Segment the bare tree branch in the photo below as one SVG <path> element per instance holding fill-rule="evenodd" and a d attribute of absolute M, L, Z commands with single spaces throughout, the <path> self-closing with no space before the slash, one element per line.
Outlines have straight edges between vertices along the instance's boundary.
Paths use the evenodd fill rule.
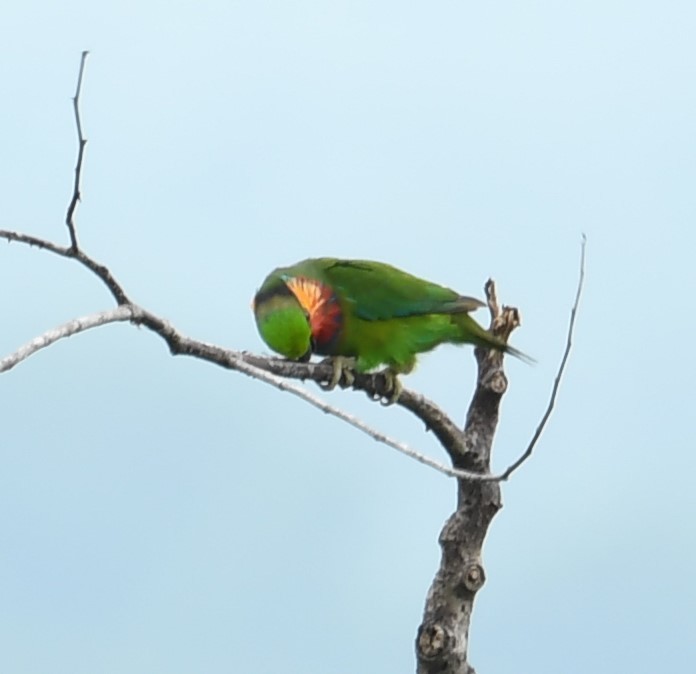
<path fill-rule="evenodd" d="M 0 230 L 0 238 L 4 238 L 9 242 L 17 242 L 48 251 L 61 256 L 74 259 L 91 271 L 105 284 L 118 304 L 122 305 L 131 303 L 123 288 L 115 279 L 106 266 L 100 264 L 81 250 L 70 247 L 64 247 L 34 236 L 6 230 Z"/>
<path fill-rule="evenodd" d="M 423 422 L 427 431 L 431 431 L 445 449 L 451 454 L 461 450 L 462 431 L 439 406 L 424 396 L 411 390 L 404 388 L 396 404 L 408 410 Z M 329 381 L 333 373 L 332 367 L 325 363 L 302 363 L 276 358 L 267 358 L 244 352 L 245 360 L 261 368 L 284 377 L 303 380 L 310 379 L 318 383 Z M 343 381 L 339 384 L 343 387 L 365 392 L 372 399 L 377 400 L 387 396 L 386 381 L 380 373 L 362 373 L 354 372 L 354 381 L 349 388 Z"/>
<path fill-rule="evenodd" d="M 417 674 L 474 674 L 474 669 L 468 664 L 468 638 L 475 597 L 486 580 L 481 557 L 483 544 L 492 519 L 501 507 L 500 484 L 496 481 L 459 479 L 457 508 L 444 525 L 439 538 L 442 554 L 440 565 L 427 594 L 422 621 L 416 637 Z M 461 451 L 451 456 L 455 467 L 473 471 L 486 476 L 490 473 L 490 458 L 499 415 L 500 402 L 507 388 L 502 354 L 477 347 L 474 351 L 478 367 L 477 384 L 466 417 Z M 489 280 L 485 288 L 491 319 L 490 330 L 504 341 L 519 323 L 519 315 L 516 309 L 498 306 L 494 281 Z"/>
<path fill-rule="evenodd" d="M 74 216 L 77 205 L 81 198 L 80 185 L 84 151 L 87 141 L 83 136 L 79 107 L 79 101 L 86 59 L 88 55 L 89 51 L 82 51 L 80 66 L 78 77 L 75 96 L 73 98 L 73 106 L 78 138 L 78 154 L 75 169 L 75 177 L 72 197 L 67 210 L 66 219 L 66 224 L 68 228 L 71 242 L 71 249 L 75 251 L 79 249 L 74 221 Z"/>
<path fill-rule="evenodd" d="M 133 304 L 107 267 L 98 263 L 82 251 L 60 246 L 41 238 L 0 229 L 0 238 L 33 246 L 61 256 L 75 259 L 89 269 L 103 281 L 120 306 L 131 308 L 130 319 L 151 329 L 166 341 L 172 354 L 195 356 L 248 374 L 289 392 L 299 395 L 291 385 L 279 386 L 279 380 L 255 375 L 246 367 L 251 366 L 256 373 L 262 372 L 288 379 L 311 380 L 318 383 L 328 381 L 332 374 L 332 366 L 322 363 L 302 363 L 276 358 L 267 358 L 244 352 L 230 351 L 183 336 L 163 319 Z M 531 454 L 553 410 L 563 372 L 569 356 L 576 315 L 583 284 L 586 240 L 583 236 L 579 281 L 570 321 L 565 351 L 553 387 L 550 401 L 529 445 L 521 456 L 501 474 L 493 475 L 486 471 L 472 470 L 470 447 L 463 432 L 440 407 L 420 394 L 405 388 L 397 402 L 424 422 L 426 430 L 431 430 L 452 459 L 455 468 L 449 468 L 371 427 L 361 429 L 375 439 L 448 476 L 482 482 L 505 481 Z M 519 322 L 519 314 L 515 308 L 499 307 L 494 283 L 490 278 L 485 287 L 491 318 L 491 328 L 506 340 Z M 377 399 L 386 396 L 386 383 L 380 374 L 356 373 L 352 389 L 364 391 L 370 398 Z M 359 420 L 302 390 L 307 395 L 305 399 L 316 407 L 359 428 Z M 499 367 L 489 373 L 487 388 L 503 393 L 507 386 L 507 380 Z M 477 356 L 489 359 L 493 362 L 502 363 L 502 353 L 477 348 Z M 75 334 L 74 330 L 47 341 L 46 346 L 63 337 Z M 99 323 L 113 322 L 124 318 L 113 318 Z M 97 326 L 90 324 L 78 331 Z"/>
<path fill-rule="evenodd" d="M 579 275 L 575 298 L 571 311 L 565 348 L 554 382 L 550 398 L 546 409 L 524 453 L 499 476 L 501 480 L 506 481 L 532 454 L 535 446 L 541 435 L 554 408 L 561 381 L 571 349 L 577 311 L 583 288 L 587 239 L 584 233 L 582 237 Z"/>
<path fill-rule="evenodd" d="M 451 456 L 463 452 L 462 432 L 440 407 L 422 395 L 405 388 L 396 403 L 416 415 L 435 436 Z M 94 273 L 107 287 L 119 305 L 134 305 L 106 266 L 100 264 L 83 251 L 57 245 L 42 238 L 7 230 L 0 230 L 0 238 L 38 248 L 60 256 L 74 259 Z M 329 381 L 333 372 L 331 365 L 320 363 L 303 363 L 274 358 L 267 358 L 243 352 L 239 357 L 251 365 L 281 377 L 304 380 L 310 379 L 318 383 Z M 201 349 L 203 343 L 183 337 L 163 320 L 153 314 L 144 313 L 138 321 L 164 338 L 173 354 L 187 353 L 224 365 L 224 349 L 215 350 L 211 344 Z M 352 388 L 363 391 L 370 397 L 375 399 L 387 396 L 386 381 L 381 374 L 356 373 Z M 466 477 L 466 470 L 460 473 L 435 462 L 441 468 L 435 468 L 446 474 L 458 477 Z M 494 476 L 477 476 L 471 472 L 470 479 L 495 479 Z"/>
<path fill-rule="evenodd" d="M 126 321 L 154 332 L 164 340 L 172 355 L 187 355 L 235 370 L 297 396 L 325 413 L 335 416 L 380 442 L 458 481 L 458 506 L 441 531 L 442 562 L 428 594 L 423 618 L 416 641 L 419 674 L 476 674 L 468 662 L 468 633 L 475 596 L 486 580 L 481 558 L 483 542 L 492 519 L 502 506 L 500 482 L 509 478 L 531 455 L 552 413 L 570 352 L 576 316 L 583 284 L 586 240 L 583 235 L 578 286 L 570 317 L 566 345 L 545 412 L 529 444 L 522 455 L 500 475 L 490 474 L 491 451 L 498 421 L 500 402 L 507 389 L 502 353 L 481 348 L 473 349 L 478 365 L 477 385 L 462 430 L 435 403 L 412 391 L 404 389 L 397 403 L 418 417 L 435 436 L 451 458 L 453 468 L 448 467 L 366 424 L 356 417 L 331 405 L 288 379 L 311 380 L 320 383 L 329 381 L 334 371 L 329 363 L 300 363 L 230 350 L 186 337 L 164 319 L 133 303 L 108 269 L 79 249 L 74 215 L 81 197 L 80 187 L 85 145 L 79 106 L 87 52 L 82 54 L 73 105 L 78 142 L 73 191 L 65 219 L 70 237 L 70 246 L 66 247 L 26 234 L 0 229 L 0 238 L 42 249 L 63 257 L 75 259 L 99 278 L 105 285 L 119 306 L 110 310 L 75 319 L 46 332 L 0 360 L 0 373 L 7 371 L 36 353 L 62 339 L 110 323 Z M 491 317 L 490 331 L 505 342 L 520 323 L 519 313 L 515 307 L 500 306 L 494 282 L 489 279 L 484 288 Z M 350 387 L 364 392 L 374 399 L 381 399 L 388 395 L 386 378 L 381 374 L 356 373 Z M 347 389 L 349 383 L 342 381 L 338 384 Z"/>
<path fill-rule="evenodd" d="M 533 439 L 522 457 L 499 476 L 464 470 L 458 463 L 462 456 L 470 457 L 464 433 L 437 405 L 420 395 L 408 390 L 403 390 L 398 403 L 423 421 L 427 430 L 432 431 L 453 460 L 456 469 L 449 469 L 373 429 L 366 432 L 376 439 L 386 438 L 387 444 L 448 475 L 480 481 L 495 481 L 508 478 L 512 473 L 531 453 L 553 408 L 560 379 L 568 355 L 570 340 L 570 333 L 568 347 L 555 383 L 550 403 Z M 107 267 L 100 264 L 79 248 L 74 221 L 74 214 L 80 198 L 80 184 L 85 144 L 79 109 L 79 103 L 87 52 L 83 51 L 73 104 L 79 145 L 73 194 L 67 212 L 66 220 L 71 240 L 71 247 L 62 247 L 44 239 L 12 231 L 0 230 L 0 237 L 40 248 L 61 256 L 75 259 L 101 279 L 119 305 L 135 307 Z M 319 381 L 329 381 L 331 369 L 321 364 L 290 363 L 284 360 L 263 358 L 249 354 L 240 354 L 243 361 L 280 377 Z M 200 348 L 201 343 L 182 336 L 161 319 L 151 314 L 134 314 L 133 320 L 149 327 L 163 337 L 174 354 L 184 353 L 210 359 L 210 345 L 205 349 Z M 502 313 L 499 307 L 493 282 L 489 280 L 486 285 L 486 294 L 492 318 L 492 329 L 497 329 L 505 340 L 520 321 L 517 312 L 504 307 Z M 365 391 L 372 399 L 386 396 L 386 380 L 378 374 L 357 374 L 351 388 Z M 496 323 L 503 314 L 513 317 L 507 326 Z M 504 388 L 508 384 L 499 370 L 497 386 Z M 488 352 L 488 357 L 502 363 L 502 355 L 495 352 Z M 342 418 L 342 412 L 336 409 L 336 416 Z M 574 321 L 577 298 L 572 316 Z M 321 402 L 318 406 L 321 410 L 325 403 Z M 221 362 L 214 354 L 216 362 Z"/>
<path fill-rule="evenodd" d="M 193 355 L 227 367 L 231 363 L 245 363 L 280 377 L 304 380 L 310 379 L 318 383 L 329 381 L 332 375 L 331 365 L 319 363 L 301 363 L 275 358 L 266 358 L 252 354 L 232 352 L 184 337 L 162 319 L 149 312 L 141 311 L 132 311 L 132 321 L 148 327 L 165 339 L 172 353 Z M 18 242 L 76 260 L 89 269 L 103 281 L 120 306 L 127 306 L 134 310 L 136 306 L 129 299 L 107 267 L 98 263 L 81 250 L 59 246 L 42 238 L 6 230 L 0 230 L 0 237 L 10 242 Z M 404 389 L 397 404 L 409 410 L 423 421 L 427 429 L 432 431 L 441 443 L 455 451 L 461 442 L 461 431 L 438 406 L 420 394 Z M 450 476 L 475 479 L 487 479 L 482 476 L 449 468 L 392 439 L 378 431 L 372 430 L 367 433 L 376 439 L 384 437 L 387 444 L 401 452 Z M 356 373 L 353 388 L 364 391 L 373 399 L 387 395 L 385 379 L 379 374 L 366 374 Z M 335 416 L 342 418 L 343 412 L 335 409 Z M 318 406 L 321 410 L 326 403 L 321 402 Z M 45 347 L 53 343 L 54 339 L 47 342 Z M 61 333 L 58 338 L 70 335 Z M 229 358 L 234 353 L 234 359 Z"/>
<path fill-rule="evenodd" d="M 286 376 L 275 375 L 262 368 L 267 362 L 259 357 L 254 357 L 255 364 L 248 363 L 246 354 L 222 348 L 185 337 L 166 321 L 136 305 L 126 304 L 110 310 L 71 320 L 36 337 L 12 353 L 0 360 L 0 373 L 6 372 L 36 353 L 60 340 L 109 323 L 129 321 L 135 324 L 144 325 L 164 338 L 173 347 L 172 352 L 179 355 L 188 355 L 201 358 L 240 372 L 297 396 L 325 413 L 335 416 L 380 442 L 450 477 L 475 480 L 494 480 L 496 476 L 482 475 L 474 472 L 449 468 L 386 434 L 373 428 L 356 417 L 332 405 L 312 394 L 304 388 L 288 382 Z"/>
<path fill-rule="evenodd" d="M 549 406 L 527 450 L 511 467 L 493 480 L 478 480 L 458 479 L 458 506 L 439 534 L 442 553 L 441 563 L 427 596 L 423 617 L 416 639 L 417 674 L 476 674 L 468 659 L 468 638 L 475 597 L 486 580 L 482 560 L 482 548 L 489 526 L 502 505 L 500 485 L 529 456 L 551 413 L 564 367 L 568 357 L 576 312 L 583 282 L 585 242 L 583 237 L 579 284 L 571 316 L 565 353 L 555 381 Z M 467 413 L 463 442 L 464 452 L 451 458 L 455 466 L 488 474 L 494 437 L 498 421 L 500 401 L 507 388 L 507 380 L 503 370 L 503 356 L 499 353 L 477 348 L 475 352 L 479 369 L 476 389 Z M 491 315 L 491 331 L 505 341 L 520 322 L 519 314 L 515 308 L 499 306 L 493 282 L 486 283 L 486 294 Z"/>
<path fill-rule="evenodd" d="M 36 337 L 9 355 L 0 360 L 0 374 L 11 369 L 34 354 L 60 340 L 99 326 L 118 321 L 129 321 L 132 317 L 132 308 L 128 306 L 121 306 L 114 309 L 71 320 Z"/>

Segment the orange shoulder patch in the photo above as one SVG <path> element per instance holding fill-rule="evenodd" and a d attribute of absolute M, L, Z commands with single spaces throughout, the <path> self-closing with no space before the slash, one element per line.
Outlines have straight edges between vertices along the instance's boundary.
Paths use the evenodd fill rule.
<path fill-rule="evenodd" d="M 316 352 L 320 354 L 328 354 L 326 350 L 339 335 L 343 320 L 342 312 L 335 294 L 330 287 L 314 279 L 303 277 L 292 277 L 285 280 L 286 284 L 296 297 L 298 301 L 308 314 L 313 339 L 316 346 Z"/>

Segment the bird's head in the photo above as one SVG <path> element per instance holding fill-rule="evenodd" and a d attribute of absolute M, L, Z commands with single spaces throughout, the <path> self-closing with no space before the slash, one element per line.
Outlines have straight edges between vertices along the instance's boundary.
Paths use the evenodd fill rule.
<path fill-rule="evenodd" d="M 307 361 L 312 354 L 312 333 L 308 313 L 285 283 L 283 282 L 268 287 L 265 283 L 254 298 L 253 306 L 257 327 L 262 338 L 272 350 L 289 359 Z"/>

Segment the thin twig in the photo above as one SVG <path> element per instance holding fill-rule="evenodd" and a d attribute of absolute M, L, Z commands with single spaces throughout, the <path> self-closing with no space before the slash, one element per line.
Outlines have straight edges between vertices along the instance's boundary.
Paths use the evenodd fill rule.
<path fill-rule="evenodd" d="M 363 422 L 358 418 L 332 405 L 312 394 L 303 387 L 290 383 L 285 379 L 250 365 L 241 360 L 235 358 L 234 369 L 270 384 L 282 391 L 287 391 L 307 402 L 323 412 L 338 418 L 361 431 L 376 440 L 421 463 L 430 467 L 447 476 L 464 479 L 484 481 L 492 479 L 492 476 L 487 476 L 477 473 L 448 467 Z"/>
<path fill-rule="evenodd" d="M 48 331 L 28 342 L 14 352 L 0 360 L 0 374 L 11 369 L 34 354 L 60 340 L 90 329 L 113 322 L 131 320 L 133 312 L 131 306 L 120 306 L 114 309 L 74 319 Z"/>
<path fill-rule="evenodd" d="M 85 65 L 86 59 L 88 55 L 89 51 L 82 51 L 80 66 L 78 77 L 75 96 L 73 98 L 73 106 L 78 139 L 78 154 L 75 169 L 75 177 L 72 197 L 67 210 L 66 218 L 66 222 L 69 232 L 72 250 L 76 252 L 79 250 L 74 220 L 74 216 L 77 205 L 81 198 L 80 185 L 84 151 L 87 141 L 83 135 L 79 107 L 79 102 Z"/>
<path fill-rule="evenodd" d="M 531 440 L 523 454 L 502 473 L 498 479 L 505 481 L 532 455 L 534 448 L 542 433 L 554 407 L 560 384 L 571 349 L 576 316 L 583 287 L 584 278 L 586 243 L 586 237 L 584 233 L 582 237 L 579 276 L 575 299 L 571 312 L 568 329 L 565 349 L 552 389 L 548 405 L 542 418 L 533 435 Z"/>
<path fill-rule="evenodd" d="M 52 329 L 33 339 L 12 353 L 0 360 L 0 373 L 7 371 L 36 353 L 60 340 L 109 323 L 128 321 L 145 326 L 164 337 L 169 344 L 176 343 L 176 353 L 200 357 L 235 370 L 297 396 L 323 412 L 337 417 L 378 441 L 450 477 L 482 481 L 497 479 L 493 476 L 448 467 L 363 422 L 356 417 L 326 402 L 300 386 L 289 382 L 285 378 L 275 375 L 245 361 L 244 354 L 228 350 L 185 337 L 166 321 L 135 305 L 127 304 L 105 311 L 74 319 Z"/>
<path fill-rule="evenodd" d="M 17 242 L 51 252 L 58 255 L 76 260 L 95 274 L 107 287 L 119 305 L 129 304 L 130 300 L 121 286 L 115 279 L 107 267 L 100 264 L 81 250 L 60 246 L 44 239 L 30 235 L 6 230 L 0 230 L 0 238 L 4 238 L 9 242 Z"/>
<path fill-rule="evenodd" d="M 417 416 L 434 435 L 444 447 L 458 451 L 462 441 L 461 429 L 433 402 L 423 396 L 408 389 L 404 389 L 397 403 Z M 133 305 L 120 284 L 115 280 L 109 269 L 94 260 L 81 250 L 75 252 L 70 248 L 59 246 L 47 240 L 34 236 L 6 230 L 0 230 L 0 237 L 10 242 L 17 242 L 51 252 L 60 256 L 76 260 L 89 269 L 103 281 L 119 305 Z M 300 363 L 277 358 L 266 358 L 252 354 L 243 353 L 239 356 L 247 363 L 271 373 L 283 377 L 303 380 L 310 379 L 317 382 L 327 381 L 331 373 L 330 366 L 319 363 Z M 176 332 L 169 334 L 166 330 L 166 324 L 161 318 L 146 326 L 167 340 L 172 353 L 181 353 L 181 340 L 186 344 L 186 348 L 193 349 L 191 354 L 220 364 L 221 360 L 210 344 L 204 350 L 195 353 L 198 344 L 203 344 L 182 337 Z M 379 396 L 382 382 L 380 375 L 356 373 L 353 388 L 364 391 L 371 397 Z"/>
<path fill-rule="evenodd" d="M 16 242 L 21 243 L 57 254 L 64 257 L 75 257 L 69 248 L 57 245 L 47 240 L 27 234 L 6 230 L 0 230 L 0 238 L 4 238 L 9 242 Z"/>
<path fill-rule="evenodd" d="M 79 249 L 74 220 L 75 211 L 80 198 L 80 184 L 85 144 L 79 109 L 79 102 L 87 52 L 83 51 L 73 104 L 79 144 L 73 193 L 66 217 L 71 243 L 70 247 L 64 247 L 34 236 L 0 229 L 0 238 L 40 248 L 61 256 L 75 259 L 101 279 L 118 303 L 118 308 L 70 321 L 32 340 L 10 355 L 0 360 L 0 373 L 8 370 L 37 352 L 64 338 L 107 323 L 127 321 L 144 326 L 162 337 L 168 345 L 172 354 L 197 357 L 246 374 L 299 397 L 324 412 L 333 415 L 360 430 L 376 440 L 448 476 L 480 482 L 495 482 L 507 479 L 531 454 L 553 409 L 560 383 L 570 351 L 572 335 L 584 277 L 585 239 L 583 234 L 579 284 L 571 314 L 566 347 L 546 411 L 530 443 L 522 456 L 500 475 L 450 468 L 369 426 L 353 416 L 325 402 L 302 387 L 288 382 L 286 378 L 309 379 L 319 382 L 329 380 L 328 365 L 291 362 L 232 351 L 183 336 L 166 321 L 132 303 L 109 270 Z M 460 451 L 464 440 L 463 433 L 439 407 L 419 394 L 404 389 L 398 403 L 419 417 L 453 457 Z M 365 391 L 372 397 L 385 395 L 379 375 L 357 374 L 352 388 Z M 490 280 L 486 288 L 493 320 L 499 312 L 494 286 Z"/>
<path fill-rule="evenodd" d="M 328 380 L 329 369 L 321 364 L 292 362 L 276 358 L 265 358 L 251 354 L 229 351 L 185 337 L 171 327 L 166 321 L 132 304 L 109 270 L 81 251 L 59 246 L 44 239 L 6 230 L 0 230 L 0 238 L 40 248 L 64 257 L 75 259 L 93 272 L 105 283 L 120 306 L 135 312 L 129 315 L 134 322 L 144 325 L 164 338 L 173 353 L 190 355 L 241 371 L 303 398 L 318 408 L 360 428 L 347 414 L 314 397 L 305 390 L 288 384 L 281 378 L 308 379 L 318 382 Z M 565 351 L 553 387 L 549 404 L 525 452 L 501 474 L 496 475 L 449 468 L 407 446 L 373 429 L 361 429 L 372 437 L 448 476 L 478 481 L 506 481 L 514 471 L 529 458 L 552 412 L 570 351 L 575 321 L 584 279 L 585 249 L 586 239 L 583 235 L 579 280 L 574 304 L 572 308 Z M 427 429 L 433 432 L 445 449 L 458 451 L 462 441 L 462 432 L 439 407 L 421 395 L 404 388 L 397 404 L 410 411 L 424 422 Z M 379 395 L 380 375 L 358 374 L 353 388 L 367 392 L 371 396 Z M 248 368 L 263 374 L 256 377 Z M 75 333 L 59 335 L 58 339 Z M 125 318 L 113 318 L 110 322 Z"/>
<path fill-rule="evenodd" d="M 49 241 L 28 235 L 0 229 L 0 238 L 4 238 L 11 242 L 15 241 L 44 249 L 59 255 L 75 259 L 90 270 L 103 281 L 119 305 L 124 305 L 131 302 L 121 286 L 115 279 L 108 269 L 80 250 L 78 243 L 74 218 L 76 209 L 81 197 L 81 192 L 80 188 L 84 151 L 87 142 L 83 134 L 79 105 L 86 60 L 89 53 L 86 49 L 82 52 L 75 94 L 72 100 L 78 139 L 78 154 L 74 172 L 75 176 L 72 196 L 67 211 L 65 221 L 69 231 L 71 245 L 67 247 L 59 246 Z"/>

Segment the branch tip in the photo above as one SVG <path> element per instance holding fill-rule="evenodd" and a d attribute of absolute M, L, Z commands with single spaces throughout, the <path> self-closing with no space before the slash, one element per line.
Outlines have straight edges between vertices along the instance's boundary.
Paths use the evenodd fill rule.
<path fill-rule="evenodd" d="M 495 282 L 491 277 L 485 282 L 484 288 L 487 304 L 491 317 L 492 324 L 497 319 L 500 314 L 500 308 L 498 302 Z"/>
<path fill-rule="evenodd" d="M 554 383 L 547 408 L 527 448 L 521 457 L 500 475 L 493 475 L 486 468 L 483 472 L 449 468 L 372 428 L 348 414 L 315 397 L 304 389 L 286 381 L 283 377 L 320 382 L 326 380 L 326 373 L 316 364 L 281 361 L 223 349 L 185 337 L 166 321 L 133 304 L 108 269 L 84 253 L 79 247 L 74 219 L 76 209 L 81 197 L 80 184 L 86 139 L 83 134 L 79 104 L 88 50 L 83 50 L 81 57 L 73 104 L 78 141 L 78 154 L 74 170 L 75 176 L 72 195 L 66 214 L 66 222 L 70 237 L 70 246 L 64 247 L 38 237 L 0 229 L 0 236 L 9 242 L 19 242 L 76 260 L 95 274 L 108 288 L 118 304 L 112 311 L 72 321 L 41 336 L 7 358 L 0 360 L 1 372 L 58 339 L 110 322 L 127 320 L 137 326 L 143 326 L 160 335 L 170 348 L 172 354 L 194 356 L 241 372 L 299 396 L 322 411 L 333 415 L 362 430 L 373 438 L 446 475 L 464 480 L 487 482 L 505 481 L 531 454 L 552 412 L 570 351 L 576 316 L 584 279 L 586 235 L 582 233 L 580 273 L 575 300 L 571 313 L 566 346 Z M 426 431 L 432 431 L 452 458 L 466 453 L 465 433 L 438 407 L 423 396 L 405 389 L 397 402 L 424 422 Z M 488 279 L 485 285 L 486 300 L 491 316 L 491 326 L 495 334 L 506 340 L 514 329 L 520 325 L 520 313 L 515 307 L 499 306 L 494 279 Z M 355 382 L 341 382 L 342 389 L 352 384 L 354 390 L 362 390 L 372 396 L 383 397 L 383 375 L 378 373 L 358 375 Z M 507 385 L 504 376 L 495 392 L 502 393 Z M 480 362 L 482 350 L 478 348 L 474 350 Z"/>
<path fill-rule="evenodd" d="M 75 167 L 75 176 L 72 196 L 68 206 L 65 222 L 68 229 L 71 243 L 70 248 L 76 253 L 79 249 L 74 218 L 77 206 L 81 199 L 81 195 L 80 186 L 84 151 L 87 141 L 83 135 L 79 106 L 80 97 L 83 79 L 86 60 L 89 52 L 85 50 L 81 53 L 81 58 L 75 94 L 73 98 L 73 107 L 78 140 L 78 154 Z"/>
<path fill-rule="evenodd" d="M 587 236 L 583 233 L 581 243 L 581 249 L 578 280 L 574 302 L 571 311 L 567 333 L 565 349 L 553 384 L 550 398 L 545 411 L 524 453 L 499 476 L 500 481 L 507 481 L 512 474 L 532 455 L 534 448 L 542 433 L 549 419 L 554 408 L 558 392 L 571 349 L 576 317 L 584 283 Z"/>

